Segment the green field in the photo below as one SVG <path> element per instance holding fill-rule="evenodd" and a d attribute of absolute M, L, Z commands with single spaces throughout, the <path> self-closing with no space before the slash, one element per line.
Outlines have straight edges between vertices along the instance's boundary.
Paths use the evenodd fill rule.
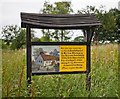
<path fill-rule="evenodd" d="M 110 44 L 106 45 L 92 46 L 92 53 L 91 51 L 92 59 L 91 70 L 92 68 L 91 75 L 92 79 L 91 80 L 91 91 L 86 91 L 86 75 L 84 74 L 78 74 L 58 75 L 52 75 L 36 76 L 32 77 L 31 93 L 31 97 L 89 97 L 87 96 L 94 97 L 119 97 L 118 90 L 118 45 L 116 44 Z M 2 50 L 2 96 L 5 97 L 21 97 L 19 96 L 27 97 L 26 76 L 26 61 L 25 50 L 18 50 L 14 51 L 8 50 Z"/>

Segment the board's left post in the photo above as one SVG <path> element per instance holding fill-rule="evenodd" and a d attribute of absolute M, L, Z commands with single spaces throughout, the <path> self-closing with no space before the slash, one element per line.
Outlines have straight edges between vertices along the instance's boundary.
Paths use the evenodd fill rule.
<path fill-rule="evenodd" d="M 26 54 L 27 58 L 26 56 L 27 64 L 27 68 L 26 73 L 27 71 L 26 75 L 27 73 L 27 82 L 28 94 L 30 97 L 31 89 L 31 77 L 32 73 L 31 66 L 31 29 L 28 25 L 26 28 Z"/>

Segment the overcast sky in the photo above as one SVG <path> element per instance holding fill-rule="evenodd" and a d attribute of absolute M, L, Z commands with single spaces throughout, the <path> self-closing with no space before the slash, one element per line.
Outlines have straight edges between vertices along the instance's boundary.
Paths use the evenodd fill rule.
<path fill-rule="evenodd" d="M 86 8 L 87 5 L 96 6 L 98 9 L 101 5 L 105 6 L 105 10 L 108 10 L 112 8 L 118 8 L 118 4 L 119 0 L 1 0 L 0 3 L 0 30 L 1 32 L 1 28 L 6 25 L 13 25 L 18 24 L 16 25 L 20 26 L 20 21 L 21 23 L 20 16 L 20 12 L 26 12 L 39 13 L 40 9 L 42 9 L 43 5 L 45 1 L 50 1 L 48 2 L 53 3 L 59 1 L 71 1 L 72 3 L 72 7 L 75 12 L 79 9 Z"/>

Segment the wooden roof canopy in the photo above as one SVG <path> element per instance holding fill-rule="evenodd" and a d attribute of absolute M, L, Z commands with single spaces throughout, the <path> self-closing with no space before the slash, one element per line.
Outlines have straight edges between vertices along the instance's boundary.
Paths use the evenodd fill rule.
<path fill-rule="evenodd" d="M 81 29 L 91 27 L 89 28 L 94 27 L 101 25 L 100 21 L 94 16 L 96 15 L 90 14 L 92 15 L 88 14 L 47 14 L 31 13 L 23 13 L 22 11 L 21 16 L 21 27 L 26 28 L 28 25 L 30 28 L 34 28 L 49 29 Z"/>

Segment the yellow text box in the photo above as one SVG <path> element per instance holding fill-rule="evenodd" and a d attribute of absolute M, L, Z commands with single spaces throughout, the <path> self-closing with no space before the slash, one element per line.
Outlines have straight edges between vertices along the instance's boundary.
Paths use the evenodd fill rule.
<path fill-rule="evenodd" d="M 86 45 L 66 45 L 68 46 L 63 45 L 61 46 L 60 47 L 60 72 L 67 72 L 82 71 L 86 71 Z"/>

